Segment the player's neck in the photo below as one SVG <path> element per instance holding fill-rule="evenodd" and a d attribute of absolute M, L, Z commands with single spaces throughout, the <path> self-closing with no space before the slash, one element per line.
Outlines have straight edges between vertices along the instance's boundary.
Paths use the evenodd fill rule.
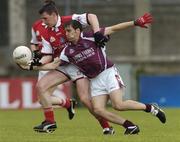
<path fill-rule="evenodd" d="M 78 42 L 78 40 L 75 40 L 71 41 L 75 46 Z"/>

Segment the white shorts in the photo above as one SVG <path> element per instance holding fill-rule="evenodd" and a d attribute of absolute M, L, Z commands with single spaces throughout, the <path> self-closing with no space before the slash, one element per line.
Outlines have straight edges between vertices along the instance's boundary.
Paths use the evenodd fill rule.
<path fill-rule="evenodd" d="M 57 68 L 56 70 L 57 70 L 63 73 L 64 74 L 73 81 L 75 81 L 79 79 L 86 77 L 85 76 L 76 66 L 72 64 L 67 64 L 69 65 L 64 65 Z"/>
<path fill-rule="evenodd" d="M 46 74 L 50 71 L 39 71 L 38 76 L 38 81 Z"/>
<path fill-rule="evenodd" d="M 91 97 L 93 97 L 101 95 L 105 95 L 109 94 L 113 91 L 118 89 L 124 87 L 124 84 L 118 71 L 116 67 L 114 66 L 105 70 L 96 77 L 92 79 L 90 79 L 91 81 L 90 80 L 91 93 Z"/>

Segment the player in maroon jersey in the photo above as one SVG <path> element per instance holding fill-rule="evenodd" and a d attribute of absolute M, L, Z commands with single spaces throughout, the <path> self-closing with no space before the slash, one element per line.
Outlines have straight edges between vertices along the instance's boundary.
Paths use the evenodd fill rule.
<path fill-rule="evenodd" d="M 81 24 L 77 21 L 73 20 L 65 24 L 66 35 L 69 42 L 62 52 L 60 56 L 61 61 L 57 58 L 53 63 L 49 64 L 49 69 L 53 69 L 57 67 L 58 63 L 69 62 L 74 64 L 79 67 L 79 68 L 86 76 L 90 78 L 91 93 L 93 108 L 96 114 L 101 116 L 114 123 L 122 126 L 126 129 L 124 134 L 136 134 L 140 131 L 138 126 L 134 124 L 130 121 L 123 118 L 107 110 L 106 110 L 105 106 L 109 98 L 111 100 L 113 108 L 120 111 L 133 110 L 142 110 L 150 113 L 157 117 L 162 123 L 166 123 L 166 118 L 165 114 L 157 105 L 151 104 L 145 104 L 135 101 L 131 100 L 127 100 L 123 101 L 122 97 L 124 85 L 120 76 L 115 66 L 106 56 L 105 52 L 105 48 L 100 48 L 95 44 L 94 39 L 92 33 L 83 33 Z M 145 25 L 152 23 L 152 17 L 150 14 L 146 14 L 134 21 L 127 22 L 119 24 L 102 29 L 102 33 L 105 35 L 109 35 L 126 28 L 134 26 L 139 26 L 144 28 L 148 27 Z"/>
<path fill-rule="evenodd" d="M 42 58 L 42 54 L 40 52 L 42 49 L 43 48 L 42 43 L 42 39 L 41 37 L 47 33 L 47 26 L 42 20 L 38 20 L 34 22 L 32 26 L 32 30 L 31 49 L 33 52 L 33 56 L 34 60 L 38 60 Z M 53 105 L 58 105 L 62 107 L 67 109 L 69 118 L 70 120 L 73 119 L 75 113 L 74 108 L 76 103 L 74 99 L 70 99 L 70 96 L 66 96 L 63 92 L 60 91 L 60 87 L 62 86 L 57 86 L 50 98 Z M 48 71 L 39 71 L 38 78 L 39 81 L 44 75 L 48 73 Z"/>
<path fill-rule="evenodd" d="M 98 120 L 101 125 L 103 129 L 103 134 L 114 134 L 113 128 L 111 128 L 106 120 L 100 117 L 97 117 L 92 110 L 92 105 L 89 98 L 89 84 L 88 79 L 84 78 L 84 76 L 75 66 L 71 65 L 64 65 L 64 66 L 55 71 L 51 71 L 42 78 L 37 84 L 37 88 L 40 100 L 44 110 L 45 121 L 41 125 L 34 127 L 34 131 L 43 132 L 54 131 L 57 127 L 55 122 L 53 113 L 52 104 L 49 97 L 52 93 L 54 91 L 54 87 L 58 84 L 64 83 L 70 79 L 74 81 L 77 87 L 77 91 L 81 101 Z M 40 60 L 36 60 L 31 63 L 30 69 L 33 69 L 33 66 L 37 65 L 39 66 L 47 63 L 53 60 L 53 58 L 59 56 L 62 50 L 66 44 L 66 38 L 64 28 L 64 23 L 73 19 L 80 21 L 82 25 L 86 27 L 86 26 L 91 25 L 94 31 L 94 36 L 99 47 L 103 45 L 106 38 L 99 32 L 99 24 L 96 15 L 92 14 L 87 14 L 87 13 L 79 15 L 75 14 L 68 16 L 60 16 L 54 3 L 51 1 L 46 4 L 41 8 L 39 12 L 41 14 L 42 22 L 48 25 L 47 30 L 47 34 L 41 36 L 43 45 L 43 47 L 41 51 L 44 56 Z"/>

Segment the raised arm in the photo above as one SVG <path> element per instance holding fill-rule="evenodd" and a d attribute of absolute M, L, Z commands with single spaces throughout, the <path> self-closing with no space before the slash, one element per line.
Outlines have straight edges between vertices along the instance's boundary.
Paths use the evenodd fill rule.
<path fill-rule="evenodd" d="M 126 29 L 130 27 L 133 27 L 134 25 L 134 21 L 129 21 L 131 22 L 126 22 L 122 23 L 107 27 L 105 29 L 104 35 L 109 35 L 121 30 Z"/>
<path fill-rule="evenodd" d="M 100 31 L 99 22 L 97 16 L 94 14 L 88 14 L 88 21 L 92 28 L 94 32 L 94 36 L 96 44 L 100 47 L 103 47 L 105 43 L 106 39 L 106 38 Z"/>
<path fill-rule="evenodd" d="M 97 16 L 94 14 L 88 14 L 88 21 L 92 28 L 94 32 L 95 33 L 99 31 L 100 30 L 99 26 L 99 22 Z"/>
<path fill-rule="evenodd" d="M 138 26 L 142 28 L 147 28 L 147 24 L 151 24 L 153 20 L 152 19 L 152 15 L 148 13 L 145 14 L 137 19 L 138 20 L 126 22 L 117 24 L 112 26 L 106 27 L 105 30 L 104 35 L 109 35 L 121 30 L 129 28 L 129 27 Z"/>

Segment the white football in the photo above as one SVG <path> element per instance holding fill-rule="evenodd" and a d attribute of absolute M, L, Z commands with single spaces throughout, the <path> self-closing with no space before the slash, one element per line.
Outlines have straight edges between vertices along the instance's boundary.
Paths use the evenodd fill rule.
<path fill-rule="evenodd" d="M 32 53 L 30 49 L 28 47 L 24 46 L 19 46 L 15 48 L 13 52 L 13 57 L 14 61 L 18 64 L 25 65 L 29 64 L 28 63 L 32 58 Z"/>

